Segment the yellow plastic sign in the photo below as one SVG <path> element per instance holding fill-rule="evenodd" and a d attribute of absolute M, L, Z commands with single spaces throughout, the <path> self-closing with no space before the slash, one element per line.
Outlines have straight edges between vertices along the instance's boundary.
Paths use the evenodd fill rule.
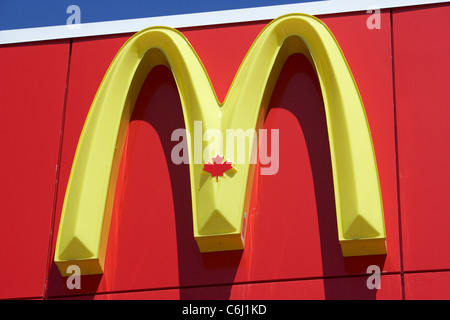
<path fill-rule="evenodd" d="M 376 162 L 369 128 L 363 104 L 353 77 L 339 46 L 329 29 L 319 19 L 303 14 L 290 14 L 274 20 L 268 24 L 253 43 L 240 67 L 223 104 L 219 103 L 206 72 L 199 58 L 185 37 L 174 29 L 163 27 L 148 28 L 134 35 L 123 45 L 110 66 L 96 94 L 80 137 L 66 191 L 55 253 L 55 261 L 62 275 L 67 276 L 66 269 L 71 263 L 80 266 L 82 274 L 94 274 L 103 273 L 106 248 L 118 171 L 129 121 L 140 89 L 150 70 L 157 65 L 166 65 L 174 75 L 179 93 L 187 132 L 192 132 L 196 123 L 201 122 L 203 130 L 218 129 L 225 133 L 225 129 L 258 129 L 261 125 L 276 81 L 286 59 L 294 53 L 303 53 L 317 71 L 323 96 L 329 137 L 334 185 L 339 239 L 344 256 L 382 254 L 386 253 L 383 209 Z M 244 214 L 247 210 L 252 186 L 254 166 L 248 163 L 233 163 L 233 177 L 224 176 L 219 180 L 205 175 L 204 164 L 194 162 L 193 134 L 188 141 L 194 236 L 201 252 L 243 249 L 245 236 Z M 215 149 L 210 151 L 212 156 L 218 154 Z"/>

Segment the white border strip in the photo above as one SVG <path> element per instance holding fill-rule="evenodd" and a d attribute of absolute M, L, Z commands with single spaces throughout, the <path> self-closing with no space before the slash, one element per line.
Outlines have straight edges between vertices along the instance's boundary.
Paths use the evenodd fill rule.
<path fill-rule="evenodd" d="M 83 37 L 88 36 L 104 35 L 124 33 L 133 33 L 152 26 L 166 26 L 177 28 L 212 25 L 273 19 L 285 14 L 298 12 L 315 15 L 359 11 L 364 11 L 376 8 L 380 9 L 398 7 L 418 5 L 450 2 L 450 0 L 441 1 L 425 0 L 342 0 L 327 0 L 314 2 L 260 7 L 187 14 L 174 15 L 155 17 L 80 24 L 8 30 L 0 31 L 0 44 L 7 44 L 36 41 Z"/>

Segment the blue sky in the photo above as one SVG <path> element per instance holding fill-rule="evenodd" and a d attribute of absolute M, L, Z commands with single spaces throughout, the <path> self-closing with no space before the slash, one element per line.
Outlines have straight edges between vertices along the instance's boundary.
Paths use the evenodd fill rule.
<path fill-rule="evenodd" d="M 235 0 L 217 1 L 211 0 L 207 1 L 203 0 L 192 1 L 180 0 L 121 0 L 110 0 L 108 1 L 102 0 L 0 0 L 0 30 L 4 30 L 61 25 L 65 25 L 66 21 L 70 14 L 66 12 L 69 5 L 76 5 L 80 7 L 81 15 L 81 23 L 95 22 L 117 20 L 160 16 L 221 10 L 247 8 L 265 6 L 320 1 L 318 0 Z"/>

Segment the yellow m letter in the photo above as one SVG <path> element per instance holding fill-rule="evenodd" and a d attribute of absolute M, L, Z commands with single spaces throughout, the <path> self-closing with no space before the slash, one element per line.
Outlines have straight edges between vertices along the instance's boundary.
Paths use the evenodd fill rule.
<path fill-rule="evenodd" d="M 203 66 L 195 52 L 182 34 L 173 29 L 160 27 L 143 30 L 129 39 L 120 50 L 108 70 L 98 90 L 85 123 L 77 148 L 65 197 L 55 253 L 55 261 L 62 274 L 66 275 L 67 266 L 75 263 L 80 266 L 82 274 L 103 273 L 104 261 L 118 170 L 129 120 L 140 89 L 150 70 L 157 65 L 165 65 L 172 70 L 178 88 L 187 131 L 193 133 L 195 121 L 202 121 L 202 130 L 219 129 L 225 135 L 226 129 L 244 130 L 257 129 L 267 109 L 271 94 L 286 58 L 295 53 L 304 53 L 317 72 L 323 94 L 332 163 L 339 239 L 344 256 L 386 254 L 383 210 L 376 162 L 364 106 L 349 68 L 337 42 L 327 27 L 316 18 L 301 14 L 293 14 L 278 18 L 267 25 L 254 42 L 241 65 L 224 103 L 218 102 Z M 202 175 L 203 164 L 194 163 L 192 134 L 188 141 L 194 234 L 201 252 L 240 249 L 244 247 L 245 230 L 244 215 L 247 210 L 252 182 L 252 166 L 248 163 L 234 165 L 234 175 L 219 180 Z"/>

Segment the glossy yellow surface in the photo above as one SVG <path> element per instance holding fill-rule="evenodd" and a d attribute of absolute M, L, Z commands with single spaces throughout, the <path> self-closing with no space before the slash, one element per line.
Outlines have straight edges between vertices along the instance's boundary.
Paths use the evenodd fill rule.
<path fill-rule="evenodd" d="M 386 253 L 383 211 L 376 162 L 367 120 L 361 98 L 349 68 L 337 42 L 326 26 L 316 18 L 301 14 L 291 14 L 273 20 L 258 36 L 242 63 L 223 104 L 219 103 L 206 72 L 199 58 L 184 36 L 174 29 L 163 27 L 150 28 L 137 33 L 124 44 L 110 66 L 98 90 L 85 123 L 78 145 L 65 197 L 54 260 L 64 276 L 67 265 L 74 264 L 80 266 L 82 274 L 102 273 L 118 170 L 129 120 L 140 89 L 150 70 L 157 65 L 167 65 L 174 75 L 181 100 L 186 128 L 191 134 L 188 143 L 189 153 L 194 235 L 202 252 L 242 249 L 244 245 L 243 214 L 247 211 L 254 171 L 253 165 L 234 163 L 234 173 L 216 179 L 202 173 L 203 163 L 194 164 L 194 121 L 202 121 L 202 130 L 218 129 L 225 135 L 225 129 L 257 129 L 261 125 L 275 84 L 284 62 L 293 53 L 303 53 L 317 70 L 324 100 L 331 152 L 339 238 L 344 256 Z M 211 156 L 218 154 L 219 150 L 211 150 Z"/>

